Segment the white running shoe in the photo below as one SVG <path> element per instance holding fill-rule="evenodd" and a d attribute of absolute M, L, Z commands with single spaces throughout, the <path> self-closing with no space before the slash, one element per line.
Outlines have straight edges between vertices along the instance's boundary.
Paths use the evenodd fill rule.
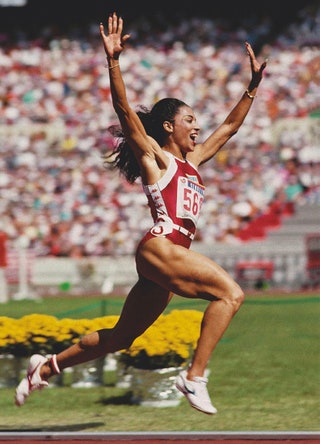
<path fill-rule="evenodd" d="M 15 402 L 17 406 L 22 406 L 27 398 L 31 393 L 32 391 L 39 390 L 49 385 L 47 381 L 41 379 L 40 374 L 40 368 L 48 359 L 38 354 L 33 354 L 30 359 L 27 371 L 27 376 L 21 380 L 19 384 L 16 389 L 15 398 Z"/>
<path fill-rule="evenodd" d="M 194 377 L 193 380 L 187 380 L 187 371 L 183 370 L 177 377 L 176 381 L 176 385 L 177 389 L 181 391 L 185 395 L 191 406 L 198 410 L 208 414 L 213 414 L 217 413 L 217 409 L 212 405 L 207 389 L 207 385 L 208 379 L 204 377 Z"/>

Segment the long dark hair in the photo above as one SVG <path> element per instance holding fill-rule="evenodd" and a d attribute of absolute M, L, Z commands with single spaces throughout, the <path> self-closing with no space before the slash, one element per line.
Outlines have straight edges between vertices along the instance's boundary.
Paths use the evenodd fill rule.
<path fill-rule="evenodd" d="M 165 144 L 167 134 L 163 127 L 163 122 L 168 121 L 173 122 L 174 118 L 178 111 L 182 106 L 187 106 L 183 101 L 173 98 L 164 98 L 157 102 L 151 109 L 151 110 L 143 106 L 139 106 L 137 113 L 148 135 L 154 138 L 161 147 Z M 122 129 L 119 125 L 111 125 L 108 129 L 112 136 L 118 139 L 118 141 L 114 149 L 109 153 L 104 156 L 104 165 L 113 169 L 119 169 L 120 173 L 124 175 L 126 179 L 129 183 L 134 183 L 137 178 L 141 175 L 139 165 L 127 141 L 124 136 Z"/>

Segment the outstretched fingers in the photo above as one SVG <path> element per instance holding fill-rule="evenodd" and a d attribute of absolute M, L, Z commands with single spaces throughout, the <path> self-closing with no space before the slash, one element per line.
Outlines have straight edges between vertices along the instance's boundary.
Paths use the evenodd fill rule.
<path fill-rule="evenodd" d="M 245 42 L 247 53 L 250 59 L 251 68 L 253 72 L 258 73 L 261 75 L 267 64 L 267 60 L 266 60 L 261 64 L 258 62 L 255 56 L 255 54 L 249 42 Z"/>
<path fill-rule="evenodd" d="M 101 22 L 99 26 L 100 30 L 100 33 L 102 37 L 103 37 L 107 36 L 105 35 L 104 26 L 102 22 Z"/>
<path fill-rule="evenodd" d="M 247 42 L 246 40 L 245 45 L 247 52 L 247 54 L 251 57 L 253 55 L 254 55 L 253 49 L 252 48 L 249 42 Z"/>
<path fill-rule="evenodd" d="M 120 35 L 122 34 L 123 26 L 123 20 L 122 18 L 117 16 L 116 12 L 114 12 L 108 16 L 108 35 L 114 34 L 118 34 Z"/>
<path fill-rule="evenodd" d="M 123 28 L 123 21 L 122 17 L 119 17 L 118 19 L 117 26 L 117 30 L 120 35 L 122 34 Z"/>
<path fill-rule="evenodd" d="M 107 57 L 118 58 L 124 48 L 126 41 L 130 38 L 130 34 L 122 35 L 123 27 L 123 19 L 117 16 L 116 12 L 114 12 L 108 16 L 107 26 L 105 28 L 102 22 L 99 27 L 101 36 L 103 41 L 104 47 Z"/>
<path fill-rule="evenodd" d="M 263 71 L 267 65 L 267 61 L 269 61 L 267 59 L 261 64 L 260 69 L 260 70 L 261 75 Z"/>
<path fill-rule="evenodd" d="M 113 28 L 114 32 L 118 34 L 120 38 L 121 43 L 121 47 L 125 47 L 124 46 L 126 42 L 130 37 L 130 34 L 126 34 L 122 36 L 123 28 L 123 21 L 122 17 L 117 18 L 116 13 L 114 13 L 113 16 Z"/>
<path fill-rule="evenodd" d="M 116 12 L 111 13 L 108 18 L 107 29 L 107 34 L 105 33 L 105 29 L 103 24 L 101 21 L 100 26 L 100 32 L 101 36 L 105 39 L 109 36 L 113 36 L 113 41 L 120 41 L 120 45 L 123 49 L 125 42 L 130 38 L 130 34 L 126 34 L 122 36 L 123 28 L 123 21 L 122 17 L 118 17 L 116 13 Z"/>
<path fill-rule="evenodd" d="M 113 33 L 113 22 L 114 18 L 112 17 L 116 14 L 114 13 L 112 14 L 110 14 L 108 18 L 108 33 L 109 35 Z"/>

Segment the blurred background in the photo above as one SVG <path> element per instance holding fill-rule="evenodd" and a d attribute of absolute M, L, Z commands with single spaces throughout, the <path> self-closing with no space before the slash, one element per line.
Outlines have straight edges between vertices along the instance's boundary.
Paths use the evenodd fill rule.
<path fill-rule="evenodd" d="M 136 277 L 133 256 L 136 245 L 150 225 L 151 217 L 139 182 L 130 186 L 117 173 L 104 169 L 101 157 L 114 143 L 106 128 L 118 122 L 111 104 L 104 52 L 99 35 L 99 22 L 106 21 L 109 13 L 115 10 L 125 19 L 125 31 L 132 34 L 121 62 L 131 104 L 150 106 L 159 99 L 170 96 L 182 99 L 195 109 L 203 139 L 221 123 L 248 85 L 250 70 L 244 46 L 246 40 L 251 43 L 259 60 L 269 59 L 266 72 L 249 115 L 238 133 L 201 172 L 208 191 L 193 248 L 211 257 L 228 270 L 243 285 L 254 290 L 281 288 L 290 290 L 319 288 L 320 279 L 320 1 L 295 1 L 280 10 L 278 2 L 229 1 L 225 3 L 165 1 L 154 3 L 115 1 L 80 1 L 0 0 L 0 300 L 32 298 L 43 292 L 55 294 L 62 291 L 85 293 L 96 291 L 107 294 L 132 284 Z"/>

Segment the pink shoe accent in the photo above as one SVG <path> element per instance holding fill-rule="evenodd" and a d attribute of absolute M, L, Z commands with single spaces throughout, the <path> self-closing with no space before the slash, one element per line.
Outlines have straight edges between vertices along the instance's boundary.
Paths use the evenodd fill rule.
<path fill-rule="evenodd" d="M 55 374 L 60 374 L 61 372 L 57 362 L 56 354 L 52 355 L 52 356 L 50 360 L 50 363 L 51 367 Z"/>
<path fill-rule="evenodd" d="M 37 354 L 31 356 L 29 363 L 26 377 L 22 379 L 16 389 L 15 398 L 15 402 L 18 407 L 22 406 L 27 398 L 31 393 L 33 391 L 37 390 L 41 390 L 49 385 L 47 381 L 42 379 L 40 375 L 40 370 L 42 365 L 47 362 L 47 358 Z"/>

